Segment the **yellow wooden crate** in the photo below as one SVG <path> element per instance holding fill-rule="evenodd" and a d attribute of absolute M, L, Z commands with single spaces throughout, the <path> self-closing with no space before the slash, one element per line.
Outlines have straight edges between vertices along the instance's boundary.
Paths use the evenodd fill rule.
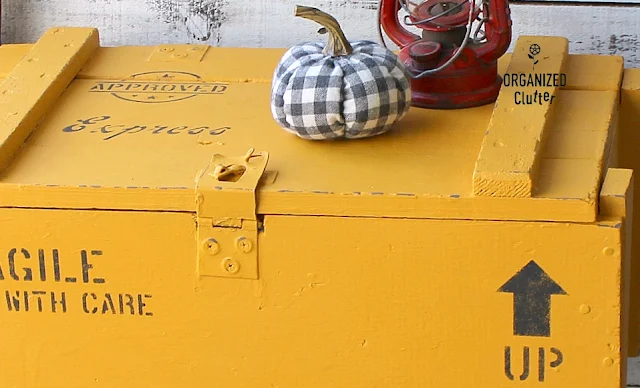
<path fill-rule="evenodd" d="M 0 45 L 0 330 L 0 387 L 287 387 L 412 388 L 545 386 L 549 388 L 625 386 L 627 356 L 638 354 L 638 317 L 631 314 L 637 304 L 637 254 L 632 249 L 633 170 L 636 165 L 640 73 L 624 69 L 619 56 L 568 55 L 566 38 L 520 37 L 514 52 L 500 59 L 502 75 L 532 72 L 526 50 L 534 41 L 549 53 L 534 72 L 566 75 L 566 86 L 539 89 L 554 96 L 552 104 L 516 105 L 516 93 L 534 94 L 537 88 L 503 88 L 496 104 L 451 112 L 415 108 L 391 133 L 363 141 L 309 142 L 284 133 L 270 116 L 269 99 L 272 73 L 284 50 L 223 48 L 191 45 L 100 48 L 97 30 L 58 27 L 47 32 L 35 45 Z M 237 179 L 222 179 L 214 174 L 217 165 L 237 165 L 244 173 Z"/>

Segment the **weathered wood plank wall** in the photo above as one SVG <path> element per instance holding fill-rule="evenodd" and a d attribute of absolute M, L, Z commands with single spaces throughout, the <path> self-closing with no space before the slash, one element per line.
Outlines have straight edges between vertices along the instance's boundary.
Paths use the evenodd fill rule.
<path fill-rule="evenodd" d="M 253 47 L 287 47 L 302 40 L 318 39 L 315 25 L 293 17 L 293 4 L 300 3 L 320 7 L 338 17 L 351 39 L 365 38 L 376 39 L 376 7 L 379 0 L 252 0 L 248 1 L 236 0 L 3 0 L 2 31 L 3 41 L 9 43 L 34 41 L 47 28 L 55 25 L 90 26 L 100 27 L 103 45 L 157 44 L 163 42 L 202 42 L 213 45 Z M 570 50 L 575 53 L 619 54 L 625 57 L 627 67 L 640 67 L 640 3 L 635 0 L 620 0 L 634 3 L 623 5 L 555 5 L 548 3 L 512 3 L 515 36 L 526 34 L 561 35 L 570 39 Z"/>

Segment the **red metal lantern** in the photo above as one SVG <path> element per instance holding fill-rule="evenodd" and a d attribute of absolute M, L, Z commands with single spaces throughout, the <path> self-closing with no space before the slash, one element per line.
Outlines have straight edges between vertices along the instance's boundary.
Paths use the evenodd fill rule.
<path fill-rule="evenodd" d="M 510 12 L 508 0 L 482 0 L 481 7 L 468 0 L 429 0 L 409 3 L 410 0 L 381 0 L 380 25 L 392 41 L 400 47 L 399 57 L 412 75 L 413 106 L 440 109 L 456 109 L 483 105 L 494 102 L 497 98 L 502 80 L 497 71 L 497 60 L 508 50 L 512 37 Z M 399 14 L 402 10 L 406 13 L 404 23 L 409 26 L 415 26 L 422 30 L 422 36 L 410 32 L 400 23 Z M 475 24 L 475 32 L 471 34 Z"/>

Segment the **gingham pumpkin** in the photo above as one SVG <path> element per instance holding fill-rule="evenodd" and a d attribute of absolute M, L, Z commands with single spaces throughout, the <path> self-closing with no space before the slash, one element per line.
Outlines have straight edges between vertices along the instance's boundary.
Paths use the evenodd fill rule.
<path fill-rule="evenodd" d="M 273 117 L 285 130 L 305 139 L 320 140 L 344 138 L 353 139 L 373 136 L 388 132 L 397 121 L 406 116 L 411 104 L 411 93 L 409 76 L 403 65 L 394 53 L 372 41 L 348 42 L 335 19 L 323 12 L 311 7 L 297 6 L 295 15 L 316 21 L 324 26 L 330 35 L 328 44 L 314 42 L 304 43 L 290 48 L 281 59 L 274 73 L 271 94 L 271 109 Z"/>

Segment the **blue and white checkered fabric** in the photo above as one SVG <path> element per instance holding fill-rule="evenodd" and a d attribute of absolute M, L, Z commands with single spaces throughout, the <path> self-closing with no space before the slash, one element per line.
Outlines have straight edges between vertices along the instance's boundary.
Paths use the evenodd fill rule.
<path fill-rule="evenodd" d="M 324 44 L 313 42 L 295 46 L 287 51 L 275 70 L 271 93 L 271 108 L 274 119 L 287 131 L 306 139 L 319 140 L 342 138 L 354 139 L 379 135 L 391 129 L 394 123 L 403 118 L 407 113 L 411 104 L 411 93 L 409 75 L 396 55 L 389 50 L 371 41 L 358 41 L 351 43 L 353 51 L 350 55 L 333 57 L 323 54 Z"/>

